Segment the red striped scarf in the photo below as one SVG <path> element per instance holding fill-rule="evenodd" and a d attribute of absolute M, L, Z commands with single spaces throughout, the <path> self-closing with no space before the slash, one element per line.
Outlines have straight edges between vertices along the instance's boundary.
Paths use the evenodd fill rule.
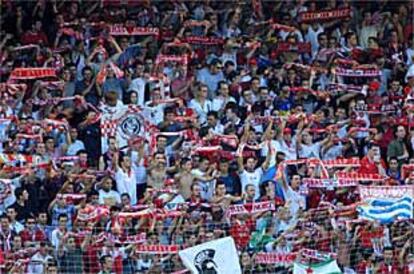
<path fill-rule="evenodd" d="M 341 92 L 358 93 L 366 93 L 366 90 L 364 86 L 353 85 L 349 84 L 343 84 L 335 83 L 337 84 L 332 84 L 328 85 L 328 91 L 331 92 Z"/>
<path fill-rule="evenodd" d="M 27 45 L 16 47 L 13 48 L 13 51 L 20 51 L 30 49 L 39 48 L 39 45 L 33 44 L 29 44 Z"/>
<path fill-rule="evenodd" d="M 293 44 L 286 42 L 280 42 L 282 43 L 278 43 L 277 52 L 281 53 L 284 52 L 296 52 L 301 54 L 306 53 L 311 53 L 311 44 L 306 42 L 300 42 Z"/>
<path fill-rule="evenodd" d="M 145 242 L 147 238 L 146 237 L 146 233 L 142 232 L 144 233 L 139 233 L 141 234 L 127 236 L 125 239 L 119 239 L 115 240 L 115 243 L 120 244 L 136 244 Z"/>
<path fill-rule="evenodd" d="M 245 214 L 252 214 L 270 211 L 274 211 L 275 209 L 275 204 L 270 201 L 266 201 L 264 202 L 252 203 L 236 205 L 230 205 L 226 212 L 226 217 L 230 217 L 234 215 Z"/>
<path fill-rule="evenodd" d="M 9 79 L 10 80 L 27 80 L 44 78 L 51 77 L 57 77 L 55 68 L 15 68 L 11 73 Z"/>
<path fill-rule="evenodd" d="M 181 42 L 190 44 L 209 45 L 222 45 L 224 42 L 225 41 L 221 38 L 214 37 L 198 36 L 188 36 L 181 39 Z"/>
<path fill-rule="evenodd" d="M 180 250 L 179 245 L 137 245 L 135 249 L 135 253 L 140 254 L 160 254 L 158 255 L 165 254 L 177 254 L 179 251 Z"/>
<path fill-rule="evenodd" d="M 12 180 L 6 179 L 0 179 L 0 203 L 4 203 L 3 202 L 8 196 L 12 194 L 11 181 Z"/>
<path fill-rule="evenodd" d="M 299 21 L 302 22 L 312 22 L 329 21 L 333 20 L 349 18 L 351 15 L 351 10 L 348 8 L 342 8 L 340 9 L 335 9 L 322 11 L 314 12 L 308 11 L 310 12 L 301 12 L 299 15 Z"/>
<path fill-rule="evenodd" d="M 361 69 L 363 68 L 356 69 L 336 68 L 335 70 L 335 74 L 339 76 L 348 77 L 378 77 L 382 75 L 382 73 L 380 70 L 371 68 L 369 69 Z"/>
<path fill-rule="evenodd" d="M 325 261 L 331 259 L 333 259 L 337 257 L 337 254 L 335 253 L 326 252 L 310 249 L 308 249 L 304 248 L 300 250 L 301 255 L 307 258 L 314 259 L 321 261 Z"/>
<path fill-rule="evenodd" d="M 27 85 L 25 84 L 20 84 L 4 83 L 0 83 L 0 92 L 3 93 L 7 92 L 12 95 L 17 94 L 15 93 L 25 92 L 27 89 Z"/>
<path fill-rule="evenodd" d="M 410 176 L 410 175 L 414 170 L 414 164 L 403 164 L 401 168 L 401 177 L 404 179 Z"/>
<path fill-rule="evenodd" d="M 110 35 L 117 36 L 140 36 L 149 35 L 158 36 L 159 34 L 159 28 L 141 27 L 128 27 L 121 25 L 117 24 L 119 25 L 113 25 L 109 26 L 109 31 Z"/>
<path fill-rule="evenodd" d="M 269 252 L 271 253 L 260 252 L 255 255 L 255 263 L 258 264 L 293 264 L 297 256 L 297 253 L 283 253 Z"/>
<path fill-rule="evenodd" d="M 328 179 L 308 178 L 303 178 L 302 183 L 303 183 L 305 187 L 313 188 L 317 188 L 342 187 L 350 187 L 357 186 L 358 184 L 356 180 L 348 179 Z"/>
<path fill-rule="evenodd" d="M 66 27 L 59 29 L 59 32 L 65 35 L 74 37 L 75 38 L 78 40 L 83 40 L 84 38 L 84 36 L 82 32 L 74 30 L 73 28 Z"/>
<path fill-rule="evenodd" d="M 328 73 L 328 70 L 326 68 L 320 67 L 311 66 L 298 63 L 288 63 L 283 66 L 287 69 L 288 69 L 293 66 L 298 68 L 301 69 L 308 71 L 314 71 L 320 73 Z"/>
<path fill-rule="evenodd" d="M 388 178 L 378 174 L 366 174 L 355 172 L 349 172 L 339 171 L 336 173 L 336 177 L 339 179 L 354 180 L 361 182 L 368 181 L 377 181 L 381 182 L 387 179 Z"/>
<path fill-rule="evenodd" d="M 169 55 L 159 54 L 156 59 L 155 63 L 156 65 L 161 64 L 168 62 L 175 62 L 179 63 L 183 65 L 187 65 L 188 63 L 188 56 L 186 55 Z"/>

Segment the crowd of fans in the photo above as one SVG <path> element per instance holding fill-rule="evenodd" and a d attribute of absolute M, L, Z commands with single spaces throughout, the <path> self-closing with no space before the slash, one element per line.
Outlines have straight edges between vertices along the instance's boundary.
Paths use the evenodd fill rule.
<path fill-rule="evenodd" d="M 306 248 L 334 255 L 341 269 L 350 273 L 407 273 L 414 270 L 414 223 L 409 219 L 384 224 L 360 219 L 354 206 L 361 200 L 356 185 L 311 188 L 304 180 L 324 178 L 350 174 L 366 179 L 357 183 L 367 185 L 411 185 L 414 181 L 414 175 L 408 167 L 414 163 L 414 68 L 413 5 L 411 1 L 309 1 L 303 0 L 253 1 L 49 1 L 34 1 L 3 1 L 1 6 L 0 61 L 1 93 L 0 99 L 1 171 L 0 259 L 4 273 L 168 273 L 185 270 L 176 252 L 162 252 L 177 246 L 179 250 L 226 236 L 232 236 L 236 243 L 243 273 L 289 273 L 293 265 L 288 262 L 265 263 L 257 258 L 268 252 L 294 253 Z M 102 119 L 126 105 L 133 106 L 143 118 L 144 134 L 127 137 L 129 143 L 122 147 L 117 136 L 102 136 Z M 343 11 L 337 15 L 303 16 L 324 11 Z M 325 166 L 328 162 L 340 163 L 339 159 L 354 164 Z M 37 68 L 52 69 L 53 76 Z M 257 211 L 255 203 L 267 207 Z M 245 211 L 237 212 L 243 204 Z"/>

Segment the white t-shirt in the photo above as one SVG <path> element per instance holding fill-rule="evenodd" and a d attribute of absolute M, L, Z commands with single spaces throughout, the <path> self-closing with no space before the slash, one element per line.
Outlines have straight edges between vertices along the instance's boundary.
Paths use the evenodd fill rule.
<path fill-rule="evenodd" d="M 121 202 L 120 196 L 119 193 L 113 190 L 111 190 L 107 192 L 102 189 L 100 189 L 98 193 L 99 193 L 99 204 L 104 205 L 113 205 L 117 203 L 120 204 Z"/>
<path fill-rule="evenodd" d="M 31 261 L 28 266 L 27 270 L 29 274 L 37 274 L 44 273 L 44 264 L 48 263 L 46 262 L 53 259 L 53 257 L 49 255 L 43 256 L 38 252 L 31 257 Z"/>
<path fill-rule="evenodd" d="M 204 124 L 207 120 L 207 113 L 214 109 L 212 107 L 212 102 L 209 100 L 205 100 L 203 105 L 199 104 L 201 103 L 194 99 L 192 99 L 189 104 L 190 109 L 191 108 L 197 113 L 200 124 Z"/>
<path fill-rule="evenodd" d="M 71 156 L 75 156 L 77 152 L 81 150 L 85 150 L 85 148 L 84 143 L 80 140 L 74 140 L 76 141 L 69 145 L 67 150 L 66 155 Z"/>
<path fill-rule="evenodd" d="M 215 98 L 214 98 L 212 102 L 212 110 L 217 111 L 223 110 L 225 106 L 228 102 L 232 102 L 236 103 L 236 100 L 232 97 L 224 98 L 220 96 L 219 96 Z"/>
<path fill-rule="evenodd" d="M 285 153 L 285 159 L 288 160 L 296 160 L 297 158 L 296 139 L 296 137 L 293 137 L 289 146 L 287 144 L 285 140 L 277 140 L 276 143 L 276 151 L 279 151 Z"/>
<path fill-rule="evenodd" d="M 289 208 L 292 215 L 292 216 L 296 216 L 297 212 L 298 212 L 299 208 L 305 209 L 306 205 L 306 201 L 305 197 L 300 194 L 292 189 L 289 185 L 287 189 L 287 190 L 283 189 L 283 193 L 285 198 L 285 200 L 289 202 Z"/>
<path fill-rule="evenodd" d="M 134 205 L 137 203 L 137 185 L 135 173 L 133 168 L 130 169 L 132 170 L 128 173 L 130 174 L 124 172 L 121 168 L 119 168 L 115 176 L 116 184 L 118 192 L 122 195 L 124 193 L 128 193 L 130 196 L 131 200 L 131 204 Z"/>
<path fill-rule="evenodd" d="M 324 152 L 321 158 L 323 159 L 321 160 L 333 160 L 341 156 L 343 151 L 343 145 L 340 143 L 336 145 L 329 148 L 328 150 L 324 151 Z"/>
<path fill-rule="evenodd" d="M 244 171 L 240 173 L 240 177 L 242 189 L 242 193 L 245 193 L 245 189 L 246 185 L 250 184 L 254 185 L 256 190 L 254 199 L 258 199 L 260 196 L 260 187 L 259 187 L 262 175 L 263 175 L 263 171 L 261 167 L 258 168 L 257 168 L 252 172 L 246 171 L 248 170 L 242 170 Z"/>
<path fill-rule="evenodd" d="M 145 93 L 145 89 L 146 81 L 142 78 L 136 78 L 132 80 L 130 86 L 129 85 L 129 90 L 131 91 L 133 90 L 137 92 L 137 105 L 142 107 L 143 106 L 144 106 Z"/>
<path fill-rule="evenodd" d="M 210 180 L 212 181 L 198 181 L 199 186 L 200 184 L 201 190 L 201 198 L 206 200 L 210 200 L 213 196 L 215 187 L 215 180 Z M 198 169 L 193 169 L 191 172 L 193 176 L 202 177 L 204 177 L 206 173 Z"/>
<path fill-rule="evenodd" d="M 299 158 L 320 158 L 320 150 L 321 146 L 320 142 L 316 142 L 318 143 L 310 144 L 312 145 L 301 144 L 301 148 L 298 153 L 299 154 Z"/>

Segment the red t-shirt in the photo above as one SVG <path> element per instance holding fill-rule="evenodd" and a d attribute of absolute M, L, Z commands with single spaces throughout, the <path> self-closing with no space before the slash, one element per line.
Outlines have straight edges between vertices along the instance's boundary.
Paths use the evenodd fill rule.
<path fill-rule="evenodd" d="M 408 266 L 403 266 L 401 269 L 399 266 L 397 262 L 392 262 L 394 263 L 390 266 L 387 265 L 383 262 L 382 262 L 377 273 L 382 274 L 409 274 L 409 271 Z"/>
<path fill-rule="evenodd" d="M 361 161 L 360 163 L 361 165 L 359 171 L 360 173 L 367 174 L 378 174 L 379 172 L 378 168 L 375 162 L 370 160 L 368 157 L 369 156 L 364 156 Z M 381 158 L 381 164 L 384 169 L 386 167 L 384 162 Z"/>
<path fill-rule="evenodd" d="M 29 31 L 25 33 L 24 33 L 21 39 L 21 42 L 24 44 L 36 44 L 40 41 L 44 42 L 43 43 L 43 44 L 47 44 L 48 42 L 46 35 L 42 32 L 33 32 Z"/>
<path fill-rule="evenodd" d="M 253 227 L 251 222 L 247 221 L 243 223 L 238 222 L 234 222 L 233 226 L 230 229 L 230 234 L 234 239 L 236 244 L 239 249 L 244 249 L 248 244 L 250 240 L 251 228 Z"/>
<path fill-rule="evenodd" d="M 360 232 L 361 245 L 365 248 L 372 248 L 372 242 L 371 240 L 375 238 L 379 238 L 383 237 L 384 233 L 384 229 L 383 228 L 379 228 L 373 231 L 364 229 Z"/>
<path fill-rule="evenodd" d="M 365 261 L 362 261 L 358 264 L 356 268 L 356 272 L 359 274 L 365 274 L 366 272 L 366 268 L 368 267 L 372 269 L 375 267 L 371 264 L 373 263 L 368 263 L 368 262 L 364 260 Z"/>
<path fill-rule="evenodd" d="M 87 273 L 98 273 L 100 270 L 99 257 L 99 253 L 102 248 L 102 244 L 94 243 L 87 247 L 85 256 L 83 256 L 83 260 L 86 272 Z"/>
<path fill-rule="evenodd" d="M 27 241 L 35 241 L 37 242 L 46 241 L 46 235 L 44 231 L 40 229 L 36 229 L 35 231 L 30 231 L 26 229 L 22 231 L 21 230 L 20 235 L 24 244 Z"/>

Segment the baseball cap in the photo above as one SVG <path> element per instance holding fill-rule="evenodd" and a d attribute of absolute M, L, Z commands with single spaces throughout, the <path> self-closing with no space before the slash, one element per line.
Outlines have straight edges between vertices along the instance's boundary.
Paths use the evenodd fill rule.
<path fill-rule="evenodd" d="M 292 134 L 292 130 L 290 128 L 286 127 L 285 129 L 284 127 L 283 134 Z"/>

